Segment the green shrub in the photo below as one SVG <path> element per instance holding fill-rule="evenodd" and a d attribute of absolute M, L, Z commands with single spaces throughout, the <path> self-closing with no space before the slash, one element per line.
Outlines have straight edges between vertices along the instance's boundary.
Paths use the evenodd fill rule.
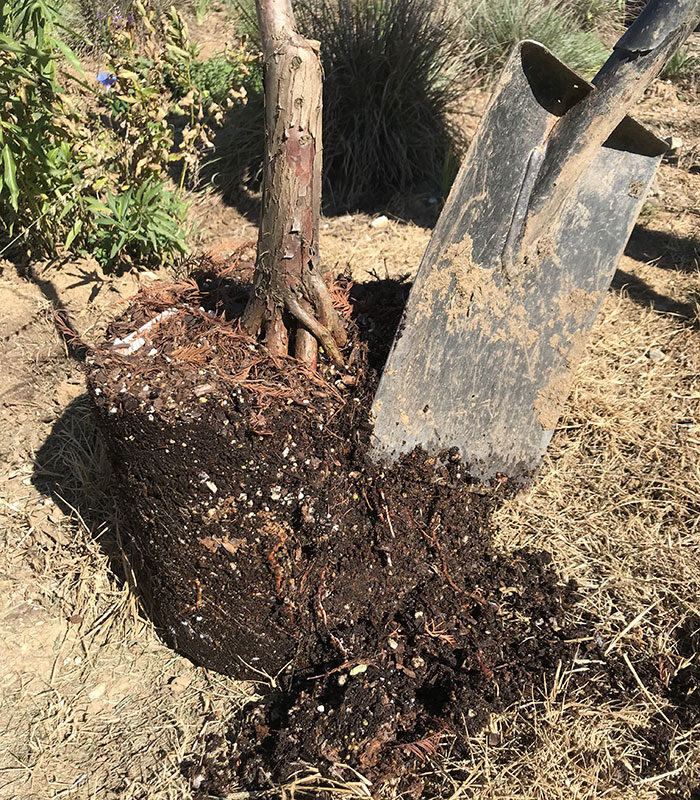
<path fill-rule="evenodd" d="M 164 185 L 148 177 L 139 185 L 130 187 L 116 195 L 107 190 L 104 202 L 93 200 L 87 203 L 93 214 L 93 228 L 88 237 L 89 249 L 100 264 L 118 263 L 123 266 L 134 266 L 159 265 L 174 254 L 186 254 L 187 248 L 184 225 L 186 208 Z"/>
<path fill-rule="evenodd" d="M 74 35 L 67 38 L 71 45 L 78 52 L 96 49 L 103 50 L 107 48 L 112 40 L 114 31 L 118 29 L 133 28 L 138 25 L 138 13 L 135 7 L 135 0 L 110 0 L 106 3 L 96 0 L 63 0 L 61 7 L 61 15 Z M 160 27 L 160 21 L 171 5 L 171 0 L 149 0 L 149 6 L 153 11 L 156 25 Z"/>
<path fill-rule="evenodd" d="M 184 89 L 194 88 L 201 92 L 205 105 L 212 102 L 218 105 L 225 105 L 228 99 L 239 91 L 248 74 L 247 67 L 238 58 L 231 58 L 227 53 L 218 53 L 203 61 L 192 60 L 188 66 L 189 72 L 186 85 L 172 86 L 176 96 L 184 96 Z"/>
<path fill-rule="evenodd" d="M 76 179 L 71 165 L 75 157 L 75 122 L 64 105 L 56 70 L 56 60 L 60 53 L 74 61 L 74 57 L 57 38 L 54 10 L 41 0 L 14 3 L 4 0 L 0 6 L 0 107 L 3 111 L 0 121 L 0 149 L 2 156 L 2 170 L 0 174 L 0 230 L 7 241 L 30 229 L 33 241 L 40 250 L 55 251 L 65 227 L 63 220 L 76 189 Z"/>
<path fill-rule="evenodd" d="M 199 73 L 198 50 L 189 40 L 186 24 L 173 8 L 157 27 L 154 12 L 133 0 L 134 22 L 109 26 L 109 63 L 97 76 L 104 89 L 83 76 L 78 61 L 60 37 L 61 28 L 57 12 L 42 0 L 0 0 L 0 102 L 5 113 L 0 121 L 0 238 L 4 248 L 19 244 L 37 254 L 56 255 L 64 250 L 92 253 L 103 267 L 153 266 L 186 252 L 185 206 L 180 192 L 170 192 L 165 186 L 175 164 L 180 187 L 196 180 L 202 154 L 212 148 L 213 127 L 224 119 L 225 108 L 246 97 L 241 84 L 249 57 L 244 45 L 229 50 L 213 71 Z M 67 61 L 81 77 L 72 76 L 73 84 L 81 90 L 81 114 L 74 109 L 58 82 L 57 65 Z"/>
<path fill-rule="evenodd" d="M 482 46 L 482 51 L 475 56 L 476 65 L 485 73 L 493 75 L 499 72 L 515 44 L 522 39 L 534 39 L 549 48 L 557 57 L 586 77 L 592 77 L 606 60 L 609 52 L 594 32 L 582 29 L 579 21 L 564 7 L 534 0 L 460 0 L 464 16 L 465 35 Z"/>

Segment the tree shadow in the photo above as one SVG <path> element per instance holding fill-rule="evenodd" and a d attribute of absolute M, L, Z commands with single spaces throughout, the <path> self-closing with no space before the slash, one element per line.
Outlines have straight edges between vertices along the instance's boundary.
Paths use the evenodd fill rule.
<path fill-rule="evenodd" d="M 211 157 L 202 164 L 200 171 L 200 185 L 213 186 L 227 205 L 234 208 L 248 221 L 257 225 L 260 219 L 263 163 L 264 157 L 264 108 L 262 95 L 257 93 L 250 95 L 247 104 L 233 107 L 227 114 L 224 124 L 216 130 L 213 141 L 214 146 Z"/>
<path fill-rule="evenodd" d="M 84 363 L 88 350 L 86 346 L 81 340 L 78 332 L 73 324 L 71 316 L 61 299 L 54 283 L 49 279 L 40 275 L 36 270 L 33 264 L 29 262 L 19 262 L 14 264 L 19 275 L 37 286 L 43 296 L 50 304 L 53 310 L 53 320 L 56 331 L 63 342 L 70 357 L 79 363 Z M 97 295 L 102 287 L 102 282 L 98 275 L 93 272 L 81 271 L 75 286 L 80 285 L 94 284 L 90 296 L 90 302 Z"/>
<path fill-rule="evenodd" d="M 698 271 L 700 267 L 700 239 L 693 237 L 682 237 L 662 231 L 652 230 L 638 224 L 634 229 L 624 253 L 636 261 L 651 263 L 656 267 L 690 274 Z"/>
<path fill-rule="evenodd" d="M 86 393 L 70 402 L 56 421 L 47 437 L 36 453 L 31 481 L 39 493 L 52 499 L 66 516 L 80 519 L 92 538 L 107 557 L 111 569 L 120 584 L 127 580 L 129 572 L 127 564 L 128 557 L 121 545 L 119 533 L 120 528 L 117 507 L 112 488 L 112 470 L 102 436 L 97 426 L 90 400 Z"/>
<path fill-rule="evenodd" d="M 697 320 L 697 307 L 694 303 L 678 301 L 653 289 L 649 284 L 634 274 L 618 269 L 613 277 L 611 284 L 611 289 L 619 292 L 623 291 L 637 304 L 650 308 L 659 313 L 676 317 L 694 324 Z"/>

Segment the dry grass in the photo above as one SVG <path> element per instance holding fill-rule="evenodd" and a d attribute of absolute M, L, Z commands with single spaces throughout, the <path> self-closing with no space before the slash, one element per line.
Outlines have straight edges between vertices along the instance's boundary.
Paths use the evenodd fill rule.
<path fill-rule="evenodd" d="M 454 791 L 446 798 L 471 797 L 503 800 L 507 798 L 536 798 L 540 800 L 563 797 L 579 800 L 604 797 L 619 799 L 635 797 L 646 800 L 659 797 L 653 781 L 625 786 L 626 774 L 637 774 L 643 761 L 642 744 L 634 732 L 643 729 L 650 716 L 649 709 L 636 699 L 623 708 L 607 705 L 593 707 L 584 701 L 567 698 L 565 685 L 556 688 L 529 709 L 529 719 L 524 718 L 524 708 L 492 721 L 492 732 L 486 732 L 471 740 L 472 756 L 470 763 L 459 765 L 470 774 L 466 780 L 453 783 Z M 501 733 L 507 743 L 516 732 L 528 745 L 494 745 L 490 743 Z"/>
<path fill-rule="evenodd" d="M 502 508 L 497 515 L 500 542 L 504 547 L 530 546 L 549 551 L 561 576 L 576 578 L 585 597 L 583 608 L 601 620 L 604 633 L 616 631 L 657 601 L 657 612 L 646 616 L 645 627 L 656 627 L 649 644 L 652 648 L 665 647 L 671 628 L 661 609 L 672 608 L 677 622 L 688 612 L 700 610 L 700 518 L 700 440 L 695 422 L 700 385 L 700 357 L 696 328 L 641 307 L 624 296 L 610 294 L 592 337 L 588 355 L 579 370 L 572 397 L 539 477 L 533 487 Z M 699 278 L 692 276 L 687 282 L 700 286 Z"/>
<path fill-rule="evenodd" d="M 581 589 L 580 613 L 592 616 L 608 652 L 663 655 L 679 669 L 687 664 L 676 651 L 673 633 L 689 614 L 700 612 L 700 440 L 695 422 L 700 391 L 700 353 L 697 329 L 678 319 L 638 305 L 624 295 L 609 294 L 591 339 L 588 355 L 579 368 L 574 391 L 539 476 L 532 487 L 502 507 L 496 514 L 497 543 L 506 550 L 526 546 L 548 551 L 562 579 L 575 578 Z M 601 705 L 585 696 L 568 697 L 565 679 L 537 704 L 526 720 L 522 709 L 493 723 L 498 729 L 531 728 L 527 749 L 508 753 L 508 767 L 499 766 L 500 755 L 512 746 L 489 747 L 486 734 L 474 739 L 475 764 L 480 765 L 472 780 L 473 797 L 655 798 L 672 788 L 677 774 L 640 777 L 647 724 L 666 702 L 643 689 L 624 706 Z M 673 744 L 673 768 L 700 782 L 700 729 L 680 735 Z M 685 277 L 685 291 L 691 295 L 700 285 L 698 275 Z"/>

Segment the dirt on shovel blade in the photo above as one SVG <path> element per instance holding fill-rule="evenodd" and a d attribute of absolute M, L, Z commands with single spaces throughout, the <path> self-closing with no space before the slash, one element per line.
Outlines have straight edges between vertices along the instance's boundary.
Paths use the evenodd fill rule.
<path fill-rule="evenodd" d="M 334 296 L 352 331 L 343 372 L 322 361 L 316 374 L 291 359 L 272 359 L 236 325 L 247 294 L 240 275 L 221 277 L 203 268 L 191 282 L 142 294 L 111 331 L 111 342 L 93 355 L 89 369 L 90 393 L 116 469 L 116 490 L 131 537 L 133 566 L 144 601 L 168 642 L 199 664 L 239 677 L 261 680 L 262 698 L 226 737 L 203 741 L 201 758 L 188 766 L 197 797 L 219 796 L 237 787 L 258 790 L 281 785 L 312 771 L 325 783 L 364 780 L 415 796 L 432 792 L 420 774 L 423 764 L 447 751 L 464 755 L 468 735 L 482 729 L 489 717 L 537 691 L 577 657 L 584 664 L 575 681 L 609 697 L 637 689 L 628 669 L 603 656 L 602 642 L 591 625 L 568 626 L 566 612 L 577 600 L 576 585 L 560 583 L 542 552 L 499 552 L 491 545 L 490 512 L 510 490 L 505 482 L 474 483 L 465 465 L 449 452 L 437 459 L 417 450 L 389 468 L 372 463 L 367 453 L 371 431 L 368 415 L 379 372 L 398 322 L 407 286 L 394 280 L 365 287 L 335 286 Z M 648 691 L 667 692 L 654 665 L 636 664 Z M 113 337 L 123 339 L 160 313 L 159 321 L 114 350 Z M 696 673 L 678 677 L 696 686 Z"/>

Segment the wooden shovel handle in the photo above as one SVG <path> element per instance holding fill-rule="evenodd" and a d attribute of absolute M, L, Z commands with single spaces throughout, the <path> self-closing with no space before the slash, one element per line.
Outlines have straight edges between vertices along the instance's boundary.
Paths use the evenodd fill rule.
<path fill-rule="evenodd" d="M 528 252 L 552 225 L 565 199 L 600 148 L 635 104 L 675 50 L 681 45 L 700 20 L 700 0 L 650 0 L 638 18 L 616 45 L 612 54 L 593 81 L 596 88 L 563 116 L 555 125 L 548 140 L 546 153 L 532 191 L 523 237 L 523 252 Z"/>

